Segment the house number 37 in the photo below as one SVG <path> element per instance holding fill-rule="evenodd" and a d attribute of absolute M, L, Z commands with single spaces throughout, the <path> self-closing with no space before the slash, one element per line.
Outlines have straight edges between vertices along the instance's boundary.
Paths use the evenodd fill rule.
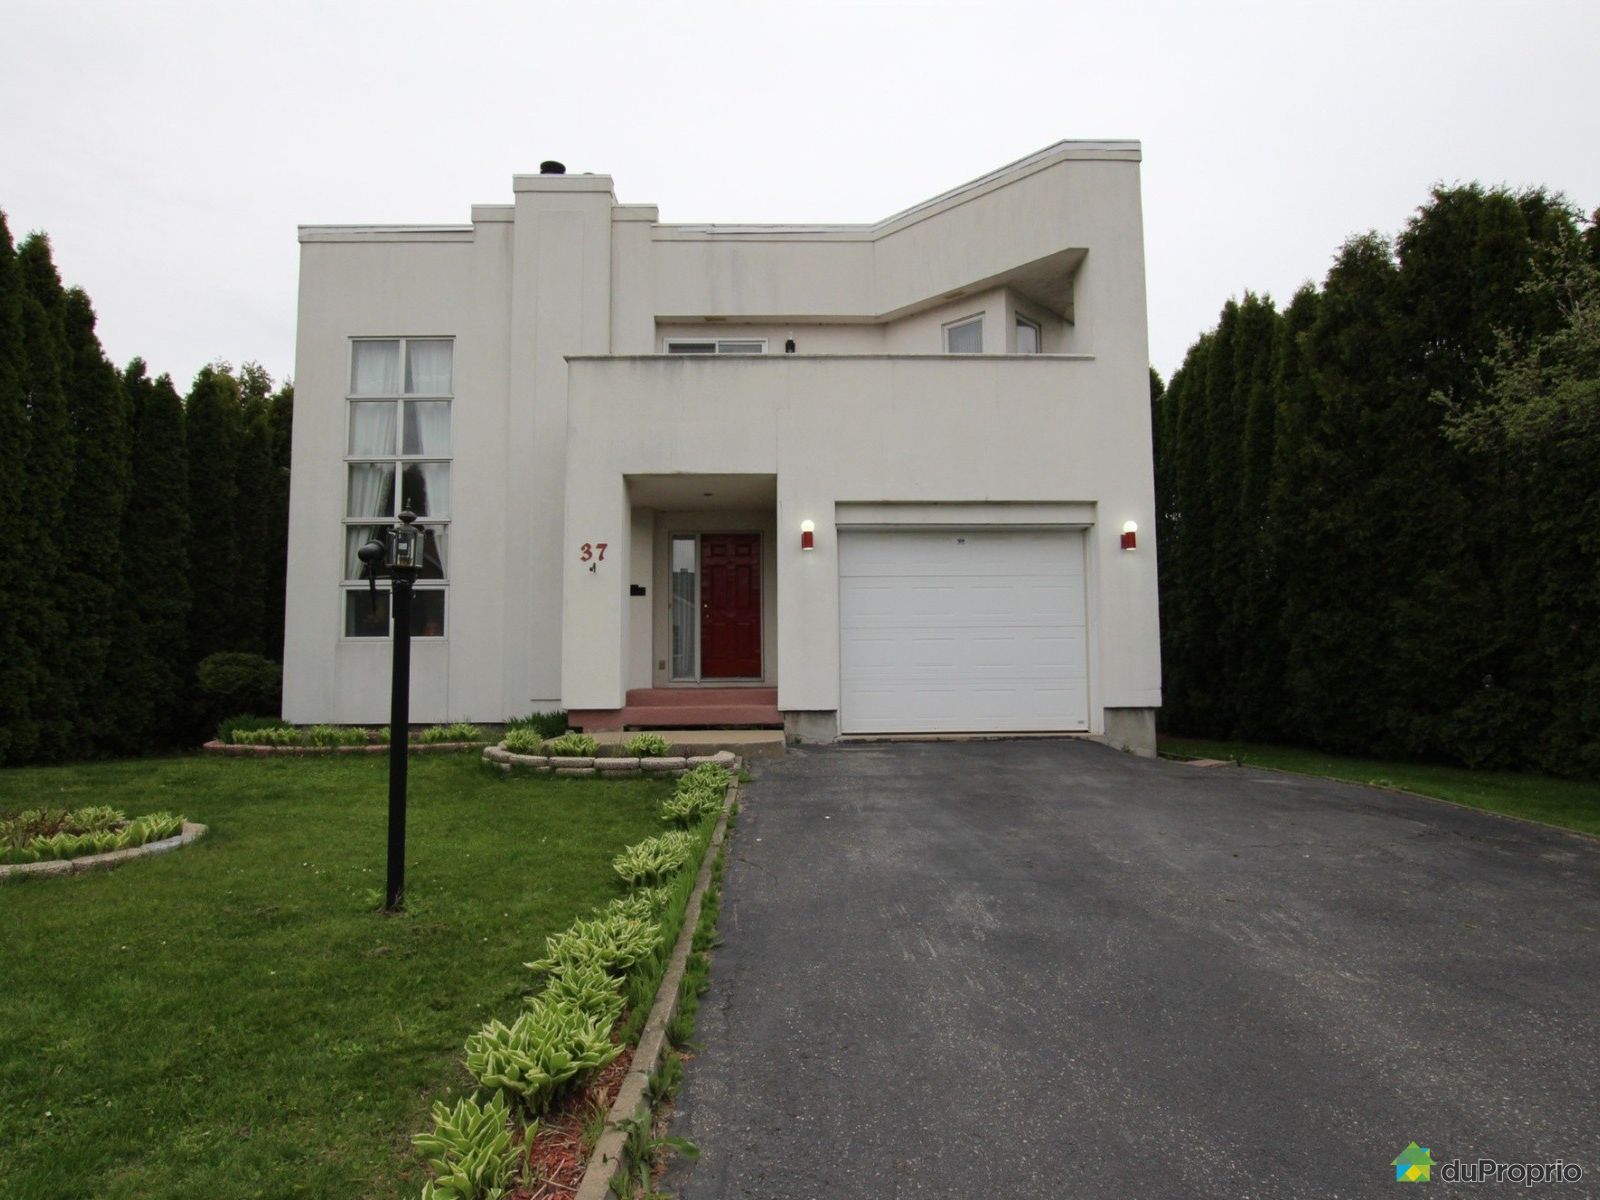
<path fill-rule="evenodd" d="M 601 542 L 597 543 L 583 543 L 580 548 L 580 561 L 584 562 L 597 561 L 604 561 L 608 543 Z"/>

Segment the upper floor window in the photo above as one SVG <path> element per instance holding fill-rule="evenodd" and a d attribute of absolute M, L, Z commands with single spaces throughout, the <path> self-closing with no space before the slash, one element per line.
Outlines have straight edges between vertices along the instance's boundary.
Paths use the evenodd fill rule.
<path fill-rule="evenodd" d="M 983 326 L 984 316 L 980 314 L 943 326 L 944 352 L 954 354 L 978 354 L 983 352 Z"/>
<path fill-rule="evenodd" d="M 763 339 L 695 339 L 669 338 L 665 340 L 665 353 L 672 354 L 758 355 L 767 353 L 767 341 Z"/>
<path fill-rule="evenodd" d="M 1019 315 L 1016 319 L 1016 354 L 1039 354 L 1042 348 L 1042 328 L 1038 323 Z"/>
<path fill-rule="evenodd" d="M 453 341 L 445 338 L 353 339 L 346 439 L 346 506 L 344 515 L 343 630 L 346 637 L 387 637 L 390 625 L 387 588 L 382 580 L 376 607 L 368 593 L 357 551 L 408 508 L 426 528 L 424 544 L 425 565 L 414 593 L 412 631 L 415 636 L 444 636 L 446 557 L 450 501 Z"/>

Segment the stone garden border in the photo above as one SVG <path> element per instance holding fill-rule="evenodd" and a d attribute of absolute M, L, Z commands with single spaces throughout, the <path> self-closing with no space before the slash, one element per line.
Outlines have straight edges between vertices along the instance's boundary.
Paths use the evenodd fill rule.
<path fill-rule="evenodd" d="M 134 859 L 156 855 L 177 849 L 202 837 L 207 832 L 208 826 L 185 821 L 179 834 L 133 847 L 68 859 L 58 859 L 27 863 L 0 865 L 0 880 L 18 877 L 39 877 L 72 875 L 114 868 Z"/>
<path fill-rule="evenodd" d="M 390 744 L 378 742 L 359 745 L 335 746 L 281 746 L 226 743 L 214 739 L 201 746 L 202 753 L 219 756 L 238 757 L 306 756 L 348 754 L 364 755 L 389 754 Z M 481 741 L 410 744 L 408 748 L 410 753 L 455 752 L 477 749 L 485 744 Z"/>
<path fill-rule="evenodd" d="M 676 1013 L 683 979 L 699 923 L 701 907 L 710 883 L 715 858 L 726 842 L 729 817 L 738 803 L 740 786 L 736 777 L 730 777 L 719 819 L 708 842 L 679 932 L 646 1022 L 640 1034 L 628 1070 L 608 1114 L 604 1132 L 596 1142 L 573 1200 L 607 1200 L 614 1195 L 609 1184 L 623 1165 L 627 1135 L 624 1126 L 628 1121 L 652 1111 L 646 1092 L 668 1044 L 667 1027 Z"/>
<path fill-rule="evenodd" d="M 575 757 L 527 755 L 510 752 L 502 743 L 484 748 L 483 759 L 508 773 L 518 768 L 561 776 L 636 777 L 646 775 L 676 776 L 702 764 L 714 764 L 736 772 L 741 764 L 739 757 L 727 750 L 700 756 L 634 757 Z"/>

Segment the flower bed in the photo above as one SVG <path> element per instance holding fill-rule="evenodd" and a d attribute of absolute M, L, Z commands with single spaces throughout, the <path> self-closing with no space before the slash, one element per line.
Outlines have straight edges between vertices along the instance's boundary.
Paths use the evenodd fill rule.
<path fill-rule="evenodd" d="M 606 1114 L 636 1064 L 622 1066 L 638 1043 L 683 927 L 700 868 L 733 778 L 725 767 L 709 762 L 684 775 L 673 798 L 663 804 L 662 820 L 675 828 L 624 849 L 612 863 L 625 892 L 545 941 L 544 955 L 527 964 L 538 984 L 509 1023 L 495 1018 L 467 1039 L 465 1061 L 479 1088 L 453 1105 L 435 1104 L 433 1128 L 413 1138 L 436 1176 L 423 1189 L 423 1200 L 534 1195 L 571 1194 L 604 1127 Z"/>
<path fill-rule="evenodd" d="M 379 754 L 388 752 L 391 737 L 389 727 L 370 728 L 322 725 L 295 727 L 284 722 L 265 719 L 230 718 L 219 727 L 219 736 L 202 747 L 202 752 L 230 756 L 267 756 L 275 754 Z M 488 740 L 478 726 L 466 723 L 430 726 L 414 733 L 407 739 L 410 751 L 456 751 L 481 747 Z"/>
<path fill-rule="evenodd" d="M 20 864 L 69 859 L 137 847 L 146 843 L 172 837 L 182 831 L 184 819 L 164 812 L 145 815 L 131 820 L 121 811 L 105 806 L 93 806 L 70 810 L 37 809 L 0 814 L 0 864 Z"/>

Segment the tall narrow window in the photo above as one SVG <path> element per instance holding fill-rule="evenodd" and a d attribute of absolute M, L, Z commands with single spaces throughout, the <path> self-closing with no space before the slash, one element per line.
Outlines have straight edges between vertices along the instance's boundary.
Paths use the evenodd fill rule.
<path fill-rule="evenodd" d="M 945 352 L 955 354 L 977 354 L 983 352 L 983 314 L 982 314 L 943 326 Z"/>
<path fill-rule="evenodd" d="M 353 339 L 347 415 L 342 616 L 344 637 L 385 638 L 391 625 L 386 581 L 380 580 L 376 603 L 369 593 L 357 552 L 364 543 L 377 537 L 407 508 L 416 513 L 425 530 L 424 565 L 414 592 L 411 626 L 414 637 L 442 637 L 445 633 L 448 533 L 451 504 L 451 408 L 453 396 L 453 341 L 447 338 Z"/>
<path fill-rule="evenodd" d="M 1041 352 L 1042 344 L 1042 330 L 1039 324 L 1025 317 L 1017 316 L 1015 324 L 1016 354 L 1037 354 Z"/>
<path fill-rule="evenodd" d="M 672 537 L 670 566 L 671 678 L 676 679 L 696 679 L 699 671 L 698 644 L 699 618 L 697 539 L 696 535 L 681 535 Z"/>

